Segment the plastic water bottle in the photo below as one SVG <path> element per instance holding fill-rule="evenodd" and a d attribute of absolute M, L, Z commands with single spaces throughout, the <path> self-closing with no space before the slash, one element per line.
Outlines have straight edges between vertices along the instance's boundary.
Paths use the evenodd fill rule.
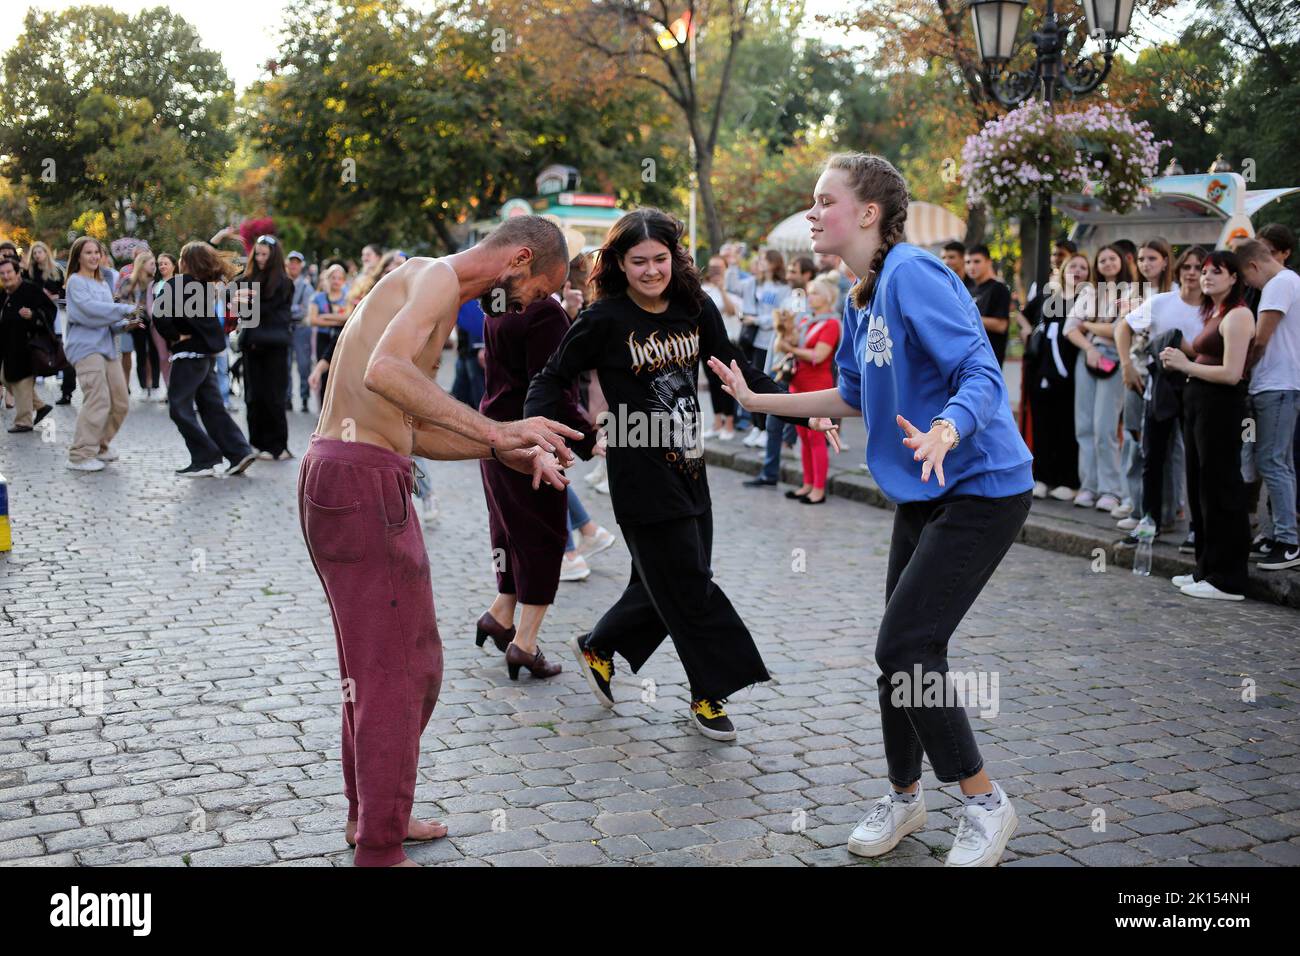
<path fill-rule="evenodd" d="M 1155 525 L 1143 519 L 1135 529 L 1136 547 L 1134 555 L 1132 573 L 1137 575 L 1148 576 L 1151 574 L 1153 543 L 1156 531 Z"/>

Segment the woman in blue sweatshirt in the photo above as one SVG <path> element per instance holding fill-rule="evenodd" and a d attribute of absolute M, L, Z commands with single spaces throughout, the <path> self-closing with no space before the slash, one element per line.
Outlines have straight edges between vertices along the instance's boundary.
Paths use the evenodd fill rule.
<path fill-rule="evenodd" d="M 838 388 L 797 394 L 751 394 L 738 367 L 709 362 L 736 400 L 755 412 L 819 418 L 820 429 L 834 431 L 827 419 L 865 415 L 868 435 L 867 465 L 883 491 L 897 505 L 886 582 L 886 604 L 876 648 L 881 719 L 891 792 L 878 800 L 850 837 L 849 851 L 866 856 L 881 856 L 926 822 L 920 784 L 922 752 L 941 783 L 959 782 L 964 802 L 948 865 L 995 866 L 1016 826 L 1016 813 L 1002 789 L 989 779 L 965 713 L 948 678 L 947 645 L 956 628 L 1019 533 L 1032 503 L 1032 458 L 1013 422 L 1003 378 L 973 302 L 958 278 L 931 254 L 902 242 L 908 202 L 905 179 L 886 160 L 864 153 L 831 156 L 816 186 L 813 208 L 808 212 L 814 252 L 839 255 L 860 280 L 845 308 L 843 335 L 837 354 Z"/>

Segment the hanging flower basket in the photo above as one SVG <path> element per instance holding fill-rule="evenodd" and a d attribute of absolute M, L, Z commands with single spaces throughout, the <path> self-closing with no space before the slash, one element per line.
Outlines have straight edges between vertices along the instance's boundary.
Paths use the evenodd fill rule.
<path fill-rule="evenodd" d="M 1036 206 L 1040 187 L 1044 186 L 1056 193 L 1082 193 L 1094 196 L 1108 209 L 1121 215 L 1132 210 L 1140 200 L 1148 180 L 1157 174 L 1159 149 L 1168 141 L 1157 141 L 1146 122 L 1133 122 L 1124 111 L 1109 104 L 1095 105 L 1084 111 L 1052 115 L 1041 101 L 1034 100 L 985 125 L 977 134 L 968 137 L 963 148 L 963 173 L 970 203 L 984 202 L 996 216 L 1013 216 Z"/>

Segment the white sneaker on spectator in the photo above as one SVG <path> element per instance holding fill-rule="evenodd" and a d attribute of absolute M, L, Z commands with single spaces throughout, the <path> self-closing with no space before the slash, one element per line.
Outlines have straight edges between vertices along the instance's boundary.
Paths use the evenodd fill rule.
<path fill-rule="evenodd" d="M 753 448 L 765 445 L 766 441 L 766 435 L 765 431 L 756 428 L 752 428 L 746 436 L 742 443 L 747 447 Z"/>
<path fill-rule="evenodd" d="M 1206 580 L 1200 580 L 1184 586 L 1180 588 L 1181 593 L 1190 597 L 1206 599 L 1233 601 L 1241 601 L 1245 599 L 1245 595 L 1228 593 L 1219 589 Z"/>
<path fill-rule="evenodd" d="M 1086 490 L 1081 490 L 1073 497 L 1073 504 L 1078 507 L 1093 507 L 1096 502 L 1096 498 L 1093 492 Z"/>
<path fill-rule="evenodd" d="M 561 571 L 558 579 L 562 582 L 570 582 L 582 580 L 590 576 L 591 570 L 581 555 L 575 555 L 571 559 L 567 553 L 562 559 Z"/>
<path fill-rule="evenodd" d="M 68 460 L 66 464 L 67 468 L 74 470 L 89 472 L 95 472 L 104 470 L 105 466 L 104 462 L 94 458 L 81 461 L 76 461 Z"/>
<path fill-rule="evenodd" d="M 616 537 L 603 526 L 599 526 L 591 536 L 581 535 L 581 540 L 577 547 L 577 553 L 585 558 L 601 552 L 612 546 L 616 541 Z"/>
<path fill-rule="evenodd" d="M 1103 494 L 1096 502 L 1095 509 L 1105 512 L 1111 512 L 1119 506 L 1120 502 L 1117 497 L 1111 494 Z"/>
<path fill-rule="evenodd" d="M 590 485 L 595 485 L 605 480 L 606 470 L 604 459 L 602 458 L 596 462 L 594 466 L 583 476 L 585 482 Z"/>
<path fill-rule="evenodd" d="M 1130 516 L 1123 518 L 1117 522 L 1118 529 L 1128 531 L 1135 529 L 1139 523 L 1139 519 L 1135 518 L 1130 515 Z"/>
<path fill-rule="evenodd" d="M 907 803 L 895 800 L 888 794 L 878 799 L 864 818 L 856 825 L 849 838 L 847 848 L 853 854 L 866 857 L 880 856 L 894 849 L 901 839 L 924 825 L 927 815 L 922 788 L 918 785 L 916 800 Z"/>
<path fill-rule="evenodd" d="M 1128 499 L 1123 499 L 1120 504 L 1111 510 L 1111 516 L 1118 519 L 1127 517 L 1131 515 L 1133 511 L 1133 502 Z"/>
<path fill-rule="evenodd" d="M 1036 499 L 1045 499 L 1048 493 L 1048 489 L 1045 483 L 1041 481 L 1035 481 L 1033 489 L 1033 497 Z"/>
<path fill-rule="evenodd" d="M 1189 573 L 1187 574 L 1172 576 L 1171 581 L 1172 585 L 1180 589 L 1195 582 L 1195 578 L 1193 574 Z"/>
<path fill-rule="evenodd" d="M 712 439 L 717 437 L 720 431 L 718 430 L 710 428 L 701 432 L 700 437 L 703 439 Z"/>
<path fill-rule="evenodd" d="M 119 460 L 120 456 L 116 451 L 110 448 L 107 448 L 98 453 L 96 457 L 99 461 L 106 462 L 114 462 Z"/>
<path fill-rule="evenodd" d="M 977 804 L 966 804 L 960 808 L 957 833 L 945 864 L 956 867 L 988 867 L 997 866 L 1008 841 L 1015 831 L 1018 821 L 1015 810 L 1010 801 L 997 783 L 993 783 L 994 792 L 1002 799 L 997 808 L 987 809 Z"/>
<path fill-rule="evenodd" d="M 717 435 L 718 441 L 728 442 L 734 440 L 736 436 L 735 430 L 723 429 Z"/>
<path fill-rule="evenodd" d="M 427 497 L 421 499 L 421 520 L 426 524 L 431 524 L 437 521 L 440 513 L 438 501 L 435 495 L 431 494 Z"/>
<path fill-rule="evenodd" d="M 1049 497 L 1059 501 L 1072 501 L 1076 495 L 1076 491 L 1065 486 L 1058 486 L 1049 491 Z"/>

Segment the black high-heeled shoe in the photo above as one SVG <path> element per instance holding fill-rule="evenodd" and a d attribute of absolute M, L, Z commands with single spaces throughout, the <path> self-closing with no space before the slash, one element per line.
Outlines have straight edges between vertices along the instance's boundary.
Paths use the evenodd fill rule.
<path fill-rule="evenodd" d="M 505 652 L 515 635 L 515 629 L 513 625 L 507 628 L 499 624 L 489 612 L 485 612 L 477 621 L 476 630 L 476 645 L 481 648 L 490 636 L 499 651 Z"/>
<path fill-rule="evenodd" d="M 794 490 L 789 490 L 785 492 L 784 497 L 791 500 L 804 501 L 808 501 L 808 493 L 799 493 Z"/>
<path fill-rule="evenodd" d="M 809 497 L 802 498 L 801 503 L 807 505 L 819 505 L 825 503 L 827 499 L 825 495 L 822 499 L 814 500 Z"/>

